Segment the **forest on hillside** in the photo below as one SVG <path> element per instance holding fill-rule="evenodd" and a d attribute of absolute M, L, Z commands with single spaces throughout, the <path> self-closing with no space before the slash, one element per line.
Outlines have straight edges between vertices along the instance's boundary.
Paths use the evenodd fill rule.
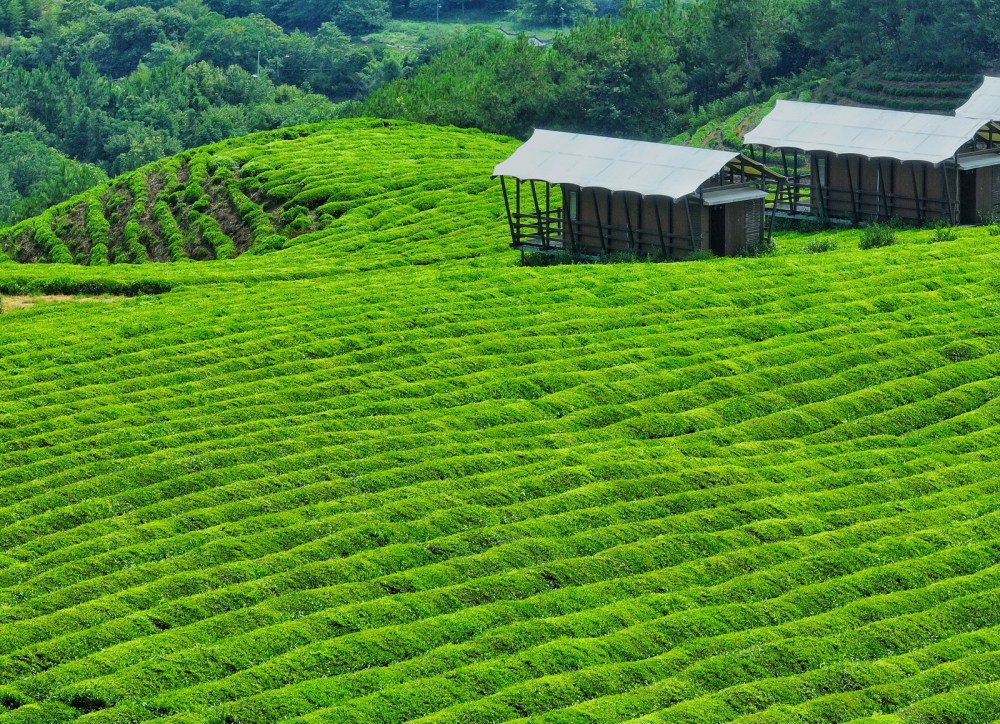
<path fill-rule="evenodd" d="M 345 116 L 370 115 L 478 128 L 523 137 L 537 126 L 663 140 L 709 118 L 722 117 L 780 90 L 793 90 L 861 67 L 917 77 L 928 71 L 968 82 L 1000 57 L 1000 7 L 987 0 L 957 4 L 943 0 L 658 0 L 215 0 L 0 0 L 0 225 L 15 223 L 106 179 L 182 150 L 255 131 Z M 399 50 L 365 37 L 399 18 L 426 19 L 443 13 L 514 19 L 528 28 L 543 24 L 566 26 L 549 47 L 537 47 L 522 36 L 512 40 L 486 25 L 474 25 L 419 49 Z M 955 89 L 930 89 L 945 97 Z"/>
<path fill-rule="evenodd" d="M 366 114 L 465 126 L 525 137 L 533 126 L 656 140 L 666 139 L 684 130 L 693 120 L 724 116 L 777 92 L 808 88 L 825 79 L 864 71 L 903 82 L 929 80 L 922 92 L 946 100 L 918 110 L 940 110 L 970 89 L 981 72 L 995 66 L 1000 58 L 1000 6 L 990 0 L 955 3 L 948 0 L 891 0 L 875 3 L 864 0 L 665 0 L 654 8 L 635 0 L 626 0 L 615 13 L 583 19 L 545 50 L 526 42 L 506 43 L 490 34 L 470 34 L 456 41 L 409 78 L 401 78 L 374 92 L 361 107 Z M 896 100 L 910 91 L 899 82 L 887 92 L 898 97 L 882 105 L 906 107 Z M 873 99 L 861 95 L 857 100 L 871 105 Z"/>
<path fill-rule="evenodd" d="M 87 0 L 0 0 L 0 223 L 20 220 L 100 181 L 184 149 L 251 132 L 336 117 L 339 102 L 363 97 L 368 91 L 400 73 L 399 62 L 378 45 L 368 47 L 352 42 L 351 34 L 375 28 L 364 20 L 369 0 L 347 0 L 333 8 L 330 3 L 117 0 L 101 4 Z"/>

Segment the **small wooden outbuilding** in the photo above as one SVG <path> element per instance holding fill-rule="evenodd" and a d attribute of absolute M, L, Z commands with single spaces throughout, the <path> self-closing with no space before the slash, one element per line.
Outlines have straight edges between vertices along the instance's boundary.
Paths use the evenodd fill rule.
<path fill-rule="evenodd" d="M 739 153 L 536 129 L 531 138 L 494 169 L 494 177 L 500 177 L 514 249 L 546 252 L 563 251 L 586 257 L 597 257 L 618 252 L 675 258 L 701 249 L 732 257 L 748 245 L 760 243 L 770 232 L 770 222 L 765 213 L 766 184 L 778 185 L 784 180 L 776 173 Z"/>
<path fill-rule="evenodd" d="M 942 219 L 949 223 L 975 224 L 994 210 L 1000 189 L 1000 175 L 993 172 L 1000 163 L 1000 128 L 987 117 L 948 116 L 779 100 L 775 108 L 743 140 L 756 149 L 750 154 L 760 161 L 788 171 L 789 182 L 784 192 L 775 198 L 775 210 L 780 216 L 822 218 L 855 222 L 896 217 L 920 223 Z"/>

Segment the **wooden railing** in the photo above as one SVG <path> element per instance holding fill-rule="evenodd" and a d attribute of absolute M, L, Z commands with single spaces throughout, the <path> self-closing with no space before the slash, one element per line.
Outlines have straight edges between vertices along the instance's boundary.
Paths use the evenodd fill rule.
<path fill-rule="evenodd" d="M 618 252 L 667 256 L 677 251 L 689 252 L 698 248 L 698 240 L 693 240 L 689 234 L 672 233 L 665 230 L 643 228 L 578 220 L 567 220 L 562 213 L 562 209 L 555 209 L 548 213 L 512 213 L 512 246 L 519 248 L 534 248 L 542 250 L 561 250 L 586 256 L 590 256 Z"/>

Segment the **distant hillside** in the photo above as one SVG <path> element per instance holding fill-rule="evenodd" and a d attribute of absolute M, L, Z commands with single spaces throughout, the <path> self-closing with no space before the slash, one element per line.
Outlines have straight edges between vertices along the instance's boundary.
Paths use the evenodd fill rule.
<path fill-rule="evenodd" d="M 968 73 L 929 73 L 863 69 L 851 72 L 843 71 L 832 76 L 830 80 L 816 88 L 815 99 L 821 102 L 875 107 L 916 112 L 950 113 L 965 102 L 982 81 L 982 74 L 975 71 Z"/>
<path fill-rule="evenodd" d="M 284 248 L 337 221 L 339 228 L 358 218 L 368 229 L 383 229 L 391 239 L 396 225 L 408 224 L 451 194 L 474 194 L 491 190 L 489 179 L 481 174 L 480 153 L 491 153 L 498 160 L 496 139 L 476 131 L 430 132 L 427 126 L 398 122 L 359 120 L 270 132 L 202 148 L 150 165 L 76 197 L 43 214 L 0 232 L 0 252 L 19 263 L 58 262 L 97 266 L 114 263 L 176 262 L 234 258 L 244 253 L 261 254 Z M 379 182 L 364 178 L 369 163 L 382 164 L 393 162 L 393 175 Z M 364 143 L 343 148 L 343 135 L 357 130 Z M 293 139 L 308 139 L 302 145 L 282 143 Z"/>
<path fill-rule="evenodd" d="M 687 130 L 673 137 L 670 142 L 697 146 L 738 150 L 742 147 L 742 135 L 755 126 L 774 106 L 775 101 L 780 98 L 844 105 L 855 105 L 905 111 L 949 114 L 965 102 L 982 81 L 982 74 L 906 73 L 880 70 L 837 71 L 829 78 L 812 81 L 795 89 L 776 93 L 765 102 L 745 106 L 732 113 L 718 113 L 704 108 Z"/>
<path fill-rule="evenodd" d="M 775 257 L 652 263 L 518 267 L 492 168 L 517 142 L 480 132 L 366 120 L 293 129 L 219 145 L 163 162 L 69 203 L 18 231 L 42 259 L 79 258 L 171 259 L 178 262 L 102 265 L 0 262 L 0 331 L 0 724 L 692 724 L 752 723 L 981 724 L 1000 721 L 1000 318 L 998 229 L 959 229 L 955 240 L 935 242 L 932 230 L 901 232 L 895 246 L 861 251 L 857 231 L 780 237 Z"/>
<path fill-rule="evenodd" d="M 812 99 L 809 90 L 796 94 L 786 92 L 776 94 L 766 101 L 744 107 L 729 115 L 711 119 L 706 122 L 695 121 L 691 129 L 669 139 L 671 143 L 711 148 L 738 150 L 743 147 L 742 135 L 757 125 L 764 116 L 774 108 L 776 100 L 790 97 L 803 101 Z"/>

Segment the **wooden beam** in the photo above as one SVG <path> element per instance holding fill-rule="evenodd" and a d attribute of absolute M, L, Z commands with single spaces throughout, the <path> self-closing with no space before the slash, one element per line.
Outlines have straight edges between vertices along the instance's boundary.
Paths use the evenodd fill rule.
<path fill-rule="evenodd" d="M 691 211 L 690 200 L 690 195 L 685 198 L 685 207 L 688 224 L 688 230 L 691 241 L 691 250 L 696 251 L 698 247 L 696 245 L 697 241 L 695 235 Z"/>
<path fill-rule="evenodd" d="M 514 220 L 512 215 L 506 182 L 504 176 L 500 176 L 502 192 L 503 193 L 505 208 L 510 230 L 512 241 L 516 243 L 516 234 L 514 226 Z"/>
<path fill-rule="evenodd" d="M 596 189 L 591 188 L 595 217 L 602 249 L 602 253 L 607 253 L 608 247 L 604 228 L 601 221 L 599 209 L 599 201 L 596 193 Z"/>
<path fill-rule="evenodd" d="M 850 158 L 849 156 L 843 156 L 846 165 L 850 196 L 852 208 L 852 220 L 856 225 L 858 222 L 858 205 L 855 193 L 855 188 Z"/>
<path fill-rule="evenodd" d="M 609 191 L 606 197 L 607 201 L 606 205 L 607 213 L 607 219 L 606 224 L 608 228 L 608 252 L 610 250 L 612 238 L 611 234 L 612 228 L 614 224 L 613 219 L 613 193 Z"/>
<path fill-rule="evenodd" d="M 537 220 L 536 225 L 537 235 L 542 241 L 544 246 L 546 241 L 542 226 L 542 214 L 534 178 L 529 182 Z"/>
<path fill-rule="evenodd" d="M 645 220 L 644 215 L 644 196 L 640 194 L 638 197 L 637 206 L 638 223 L 637 228 L 639 245 L 642 246 L 645 242 L 643 229 Z"/>
<path fill-rule="evenodd" d="M 546 223 L 545 236 L 547 245 L 550 242 L 552 234 L 552 224 L 551 217 L 552 213 L 551 200 L 551 183 L 546 180 L 545 205 L 545 214 L 547 219 Z"/>
<path fill-rule="evenodd" d="M 664 235 L 663 226 L 660 211 L 658 198 L 653 198 L 653 204 L 655 216 L 661 249 L 661 253 L 665 259 L 667 257 L 666 238 Z M 673 203 L 671 199 L 671 204 Z"/>
<path fill-rule="evenodd" d="M 821 211 L 824 218 L 829 218 L 828 209 L 828 179 L 824 179 L 819 170 L 818 156 L 813 154 L 810 161 L 810 167 L 817 175 L 817 186 L 819 193 L 819 199 Z M 828 156 L 824 158 L 824 170 L 827 176 L 829 175 L 829 168 L 830 160 Z"/>
<path fill-rule="evenodd" d="M 946 192 L 947 206 L 949 221 L 952 225 L 956 224 L 955 215 L 954 211 L 955 207 L 953 203 L 951 189 L 948 178 L 949 174 L 946 166 L 943 163 L 941 167 Z M 958 178 L 957 173 L 958 169 L 956 161 L 956 190 Z"/>
<path fill-rule="evenodd" d="M 888 219 L 888 199 L 886 194 L 885 175 L 882 159 L 878 159 L 877 164 L 876 191 L 878 195 L 878 206 L 876 212 L 877 219 L 884 210 Z"/>
<path fill-rule="evenodd" d="M 629 244 L 630 251 L 635 254 L 636 250 L 636 245 L 635 238 L 627 196 L 623 194 L 622 196 L 622 200 L 624 207 Z"/>
<path fill-rule="evenodd" d="M 916 166 L 913 164 L 910 165 L 914 198 L 916 201 L 916 207 L 918 223 L 922 225 L 924 222 L 924 200 L 920 190 L 918 187 L 918 181 L 916 173 Z"/>

